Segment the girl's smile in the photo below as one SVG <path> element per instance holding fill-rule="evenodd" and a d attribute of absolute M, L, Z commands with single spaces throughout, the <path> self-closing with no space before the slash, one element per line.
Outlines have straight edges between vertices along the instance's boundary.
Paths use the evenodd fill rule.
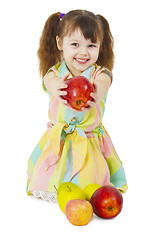
<path fill-rule="evenodd" d="M 74 77 L 75 76 L 81 75 L 81 73 L 92 65 L 95 64 L 98 58 L 100 45 L 100 41 L 95 42 L 97 43 L 92 43 L 90 39 L 85 39 L 85 38 L 82 33 L 82 32 L 78 27 L 76 30 L 69 35 L 67 35 L 61 39 L 58 36 L 56 37 L 57 41 L 58 48 L 63 51 L 63 56 L 67 66 Z"/>
<path fill-rule="evenodd" d="M 88 60 L 89 62 L 89 59 L 85 59 L 75 58 L 75 59 L 78 63 L 83 64 L 87 63 Z"/>

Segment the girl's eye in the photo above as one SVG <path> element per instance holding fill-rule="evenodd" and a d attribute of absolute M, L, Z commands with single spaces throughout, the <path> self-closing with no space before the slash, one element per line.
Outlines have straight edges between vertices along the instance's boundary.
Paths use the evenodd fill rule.
<path fill-rule="evenodd" d="M 71 45 L 76 47 L 77 45 L 78 47 L 78 43 L 72 43 Z"/>
<path fill-rule="evenodd" d="M 93 45 L 95 44 L 90 44 L 88 47 L 92 48 L 97 46 Z"/>

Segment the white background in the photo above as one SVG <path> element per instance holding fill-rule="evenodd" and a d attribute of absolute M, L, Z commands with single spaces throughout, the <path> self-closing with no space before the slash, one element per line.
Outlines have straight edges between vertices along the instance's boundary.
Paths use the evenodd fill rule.
<path fill-rule="evenodd" d="M 1 78 L 0 83 L 1 91 L 0 95 L 1 113 L 1 158 L 0 163 L 1 225 L 1 236 L 5 239 L 90 239 L 132 239 L 166 239 L 166 218 L 167 210 L 166 205 L 167 199 L 166 195 L 167 189 L 166 170 L 167 155 L 166 151 L 167 135 L 167 83 L 167 35 L 166 24 L 167 20 L 166 9 L 166 1 L 143 0 L 137 1 L 132 0 L 88 1 L 59 1 L 53 0 L 41 1 L 16 1 L 4 1 L 0 8 L 0 32 Z M 30 197 L 26 196 L 26 172 L 28 158 L 36 144 L 45 131 L 48 118 L 48 95 L 42 91 L 38 68 L 38 61 L 36 53 L 38 49 L 40 36 L 45 22 L 52 13 L 59 11 L 65 13 L 74 9 L 86 9 L 105 16 L 109 22 L 115 41 L 115 53 L 116 57 L 114 71 L 114 80 L 108 95 L 108 99 L 103 123 L 109 133 L 117 151 L 124 165 L 128 182 L 129 188 L 124 197 L 124 207 L 120 215 L 112 220 L 104 220 L 94 216 L 92 221 L 87 226 L 77 227 L 70 224 L 57 205 Z"/>

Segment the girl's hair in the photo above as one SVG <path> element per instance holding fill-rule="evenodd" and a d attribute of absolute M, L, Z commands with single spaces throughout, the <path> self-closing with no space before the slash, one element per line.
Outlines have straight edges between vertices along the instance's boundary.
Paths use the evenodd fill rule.
<path fill-rule="evenodd" d="M 112 71 L 114 63 L 114 58 L 113 45 L 114 41 L 107 21 L 103 16 L 99 15 L 95 15 L 91 12 L 84 10 L 74 10 L 69 12 L 60 20 L 60 12 L 51 15 L 46 22 L 40 39 L 40 43 L 39 48 L 37 53 L 39 60 L 39 70 L 42 77 L 44 76 L 50 67 L 63 60 L 62 56 L 62 52 L 57 47 L 56 36 L 59 36 L 61 39 L 68 34 L 70 35 L 75 29 L 80 28 L 85 38 L 86 39 L 90 39 L 94 44 L 100 39 L 100 47 L 99 56 L 97 62 L 98 65 L 106 67 Z"/>

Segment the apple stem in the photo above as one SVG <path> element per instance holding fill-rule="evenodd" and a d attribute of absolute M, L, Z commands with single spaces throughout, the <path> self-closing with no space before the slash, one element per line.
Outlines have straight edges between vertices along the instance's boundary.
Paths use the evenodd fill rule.
<path fill-rule="evenodd" d="M 82 104 L 82 100 L 78 100 L 77 102 L 77 106 L 78 105 Z"/>
<path fill-rule="evenodd" d="M 54 184 L 54 188 L 56 189 L 57 192 L 59 190 L 57 188 Z"/>
<path fill-rule="evenodd" d="M 110 206 L 108 209 L 110 211 L 114 210 L 112 209 L 114 208 Z"/>
<path fill-rule="evenodd" d="M 69 189 L 71 193 L 71 190 L 69 186 L 66 186 L 69 188 Z"/>

